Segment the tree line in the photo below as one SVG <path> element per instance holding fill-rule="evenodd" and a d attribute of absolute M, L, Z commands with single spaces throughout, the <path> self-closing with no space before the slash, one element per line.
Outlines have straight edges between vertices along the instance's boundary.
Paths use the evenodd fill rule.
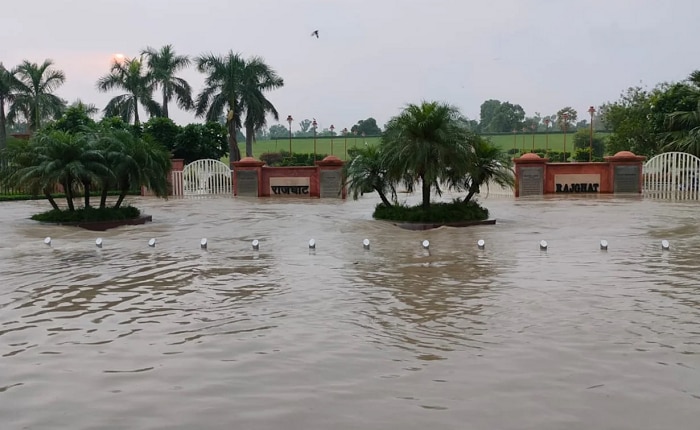
<path fill-rule="evenodd" d="M 141 106 L 150 117 L 168 118 L 170 103 L 175 102 L 181 109 L 194 111 L 195 115 L 209 122 L 223 122 L 228 132 L 229 153 L 232 161 L 240 160 L 241 156 L 238 147 L 239 129 L 245 129 L 246 154 L 252 157 L 252 143 L 256 132 L 265 127 L 267 115 L 280 119 L 277 111 L 265 94 L 284 85 L 283 79 L 260 57 L 243 58 L 240 54 L 229 51 L 226 55 L 204 54 L 194 58 L 176 53 L 170 44 L 157 50 L 148 46 L 135 58 L 115 58 L 108 73 L 98 79 L 96 86 L 99 91 L 105 92 L 117 90 L 122 92 L 110 100 L 103 110 L 105 117 L 120 117 L 123 121 L 139 126 L 141 122 Z M 66 78 L 63 72 L 54 68 L 51 59 L 39 64 L 26 61 L 14 68 L 7 69 L 0 63 L 0 150 L 6 146 L 7 123 L 26 122 L 30 132 L 37 132 L 46 121 L 58 119 L 65 109 L 68 102 L 55 95 L 55 91 L 64 83 Z M 205 86 L 195 97 L 189 84 L 177 74 L 191 65 L 205 75 Z"/>

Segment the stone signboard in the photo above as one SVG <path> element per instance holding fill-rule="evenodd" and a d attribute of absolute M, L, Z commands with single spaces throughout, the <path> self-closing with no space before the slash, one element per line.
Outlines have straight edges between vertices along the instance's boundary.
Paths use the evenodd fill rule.
<path fill-rule="evenodd" d="M 258 174 L 257 170 L 239 170 L 236 172 L 237 178 L 237 195 L 247 197 L 258 197 Z"/>
<path fill-rule="evenodd" d="M 320 198 L 342 198 L 342 171 L 338 169 L 339 170 L 320 170 Z"/>
<path fill-rule="evenodd" d="M 614 193 L 640 193 L 640 168 L 636 165 L 622 165 L 614 167 Z"/>
<path fill-rule="evenodd" d="M 540 166 L 536 167 L 520 167 L 519 190 L 519 196 L 524 197 L 524 196 L 543 195 L 544 175 L 544 171 L 543 167 Z"/>

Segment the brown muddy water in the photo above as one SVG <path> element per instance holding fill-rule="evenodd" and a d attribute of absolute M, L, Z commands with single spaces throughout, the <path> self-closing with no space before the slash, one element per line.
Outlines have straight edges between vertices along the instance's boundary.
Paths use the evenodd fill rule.
<path fill-rule="evenodd" d="M 410 232 L 370 218 L 377 196 L 367 195 L 358 201 L 247 199 L 231 198 L 160 200 L 135 198 L 132 203 L 154 217 L 154 223 L 97 233 L 74 228 L 39 225 L 27 217 L 48 207 L 45 202 L 0 203 L 0 429 L 569 429 L 698 429 L 700 420 L 700 204 L 611 197 L 525 200 L 488 199 L 484 202 L 498 222 L 488 226 Z M 538 242 L 547 239 L 550 249 L 540 252 Z M 609 242 L 608 252 L 598 249 L 601 238 Z M 199 249 L 203 236 L 209 240 L 208 251 Z M 419 245 L 424 238 L 431 242 L 429 253 Z M 670 251 L 662 251 L 661 239 L 670 240 Z M 251 250 L 252 239 L 260 240 L 260 251 Z M 371 250 L 363 250 L 362 239 L 371 239 Z M 307 246 L 311 237 L 318 243 L 314 253 Z M 486 250 L 478 250 L 476 240 L 485 239 Z M 95 247 L 96 237 L 105 239 L 102 250 Z M 158 240 L 155 249 L 146 245 L 151 236 Z M 54 239 L 51 248 L 42 243 L 47 235 Z"/>

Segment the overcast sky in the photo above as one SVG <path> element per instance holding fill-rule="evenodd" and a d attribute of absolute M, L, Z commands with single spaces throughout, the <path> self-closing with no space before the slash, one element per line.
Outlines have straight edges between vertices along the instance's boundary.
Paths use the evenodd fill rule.
<path fill-rule="evenodd" d="M 680 81 L 700 66 L 700 1 L 696 0 L 310 0 L 21 0 L 5 0 L 2 5 L 0 59 L 8 68 L 26 59 L 38 63 L 49 57 L 66 73 L 67 81 L 57 94 L 71 102 L 78 98 L 103 108 L 110 98 L 120 93 L 99 93 L 95 88 L 96 79 L 108 72 L 114 53 L 135 56 L 144 48 L 172 44 L 178 53 L 196 56 L 205 53 L 226 54 L 230 49 L 247 57 L 258 54 L 284 78 L 285 86 L 268 94 L 285 126 L 287 114 L 298 120 L 315 117 L 321 129 L 333 124 L 340 130 L 372 115 L 381 126 L 406 104 L 434 99 L 455 104 L 469 117 L 477 119 L 482 101 L 493 98 L 522 105 L 528 115 L 553 113 L 570 104 L 583 118 L 588 107 L 619 99 L 620 92 L 630 86 L 642 84 L 651 87 L 662 81 Z M 203 77 L 193 69 L 181 73 L 197 93 L 202 87 Z M 172 108 L 171 117 L 180 124 L 196 121 L 192 114 Z M 309 36 L 318 28 L 320 39 Z"/>

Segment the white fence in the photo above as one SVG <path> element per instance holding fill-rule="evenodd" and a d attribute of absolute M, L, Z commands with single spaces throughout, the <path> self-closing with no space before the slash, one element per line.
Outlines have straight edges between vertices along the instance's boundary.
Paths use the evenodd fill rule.
<path fill-rule="evenodd" d="M 687 153 L 677 152 L 669 152 L 655 156 L 646 162 L 643 169 L 643 196 L 651 198 L 677 200 L 700 200 L 700 158 Z"/>
<path fill-rule="evenodd" d="M 208 159 L 196 161 L 187 165 L 182 172 L 176 171 L 172 171 L 172 190 L 174 196 L 193 196 L 216 195 L 233 195 L 232 176 L 232 171 L 228 166 L 218 160 Z"/>

